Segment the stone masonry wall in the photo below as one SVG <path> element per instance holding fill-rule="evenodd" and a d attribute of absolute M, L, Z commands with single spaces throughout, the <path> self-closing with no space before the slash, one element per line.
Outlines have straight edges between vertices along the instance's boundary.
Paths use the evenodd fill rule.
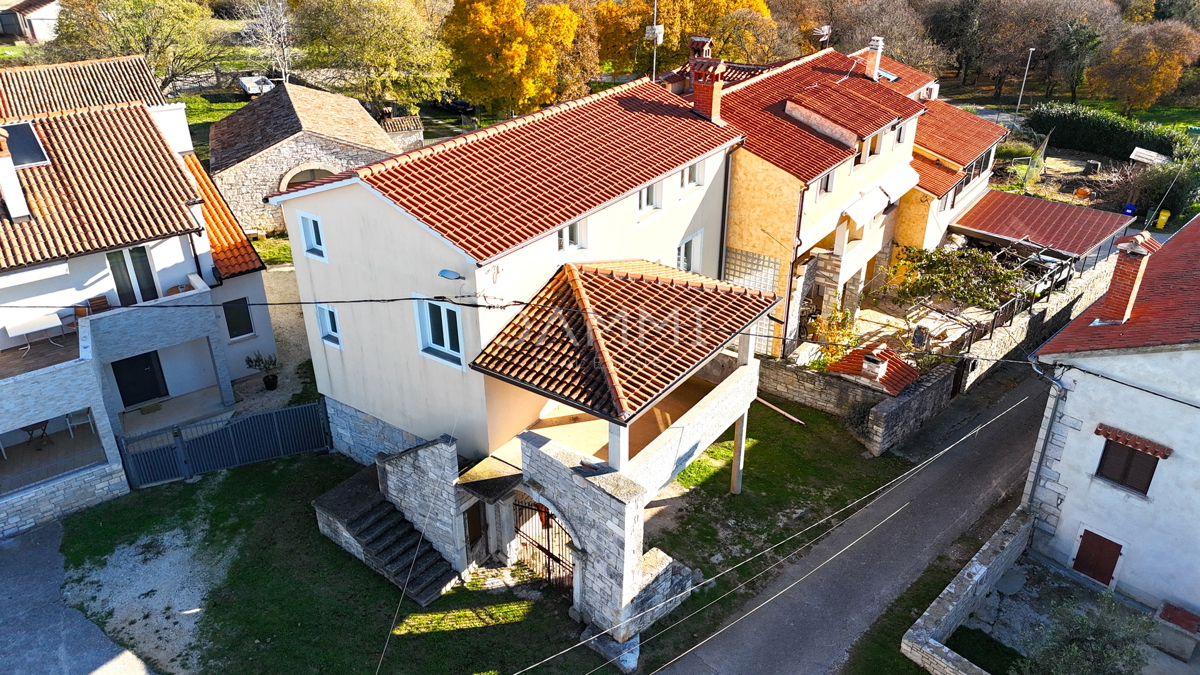
<path fill-rule="evenodd" d="M 128 493 L 129 489 L 122 465 L 118 462 L 85 468 L 62 477 L 34 485 L 0 499 L 0 538 L 8 537 L 41 524 L 90 507 Z"/>
<path fill-rule="evenodd" d="M 411 433 L 338 401 L 330 397 L 325 398 L 334 449 L 365 465 L 373 464 L 378 453 L 394 454 L 426 442 L 425 440 Z"/>
<path fill-rule="evenodd" d="M 1029 469 L 1024 491 L 1024 499 L 1028 500 L 1037 472 L 1038 450 L 1046 443 L 1045 456 L 1037 491 L 1032 508 L 1036 529 L 1050 535 L 1042 541 L 1053 541 L 1061 515 L 1060 498 L 1065 497 L 1068 488 L 1059 482 L 1060 474 L 1056 469 L 1062 459 L 1068 432 L 1072 430 L 1079 431 L 1082 427 L 1082 420 L 1064 414 L 1065 406 L 1061 405 L 1057 419 L 1052 420 L 1051 415 L 1056 397 L 1063 395 L 1052 386 L 1040 428 L 1034 456 Z"/>
<path fill-rule="evenodd" d="M 872 453 L 877 456 L 898 443 L 920 428 L 923 424 L 946 408 L 950 401 L 955 369 L 952 364 L 940 364 L 907 387 L 898 396 L 885 399 L 870 411 L 865 444 Z"/>
<path fill-rule="evenodd" d="M 968 617 L 982 599 L 993 590 L 997 582 L 1027 548 L 1032 530 L 1032 523 L 1027 512 L 1019 508 L 988 541 L 905 634 L 900 645 L 902 653 L 934 675 L 989 675 L 985 671 L 945 646 L 945 642 Z"/>
<path fill-rule="evenodd" d="M 336 173 L 384 159 L 394 153 L 364 148 L 306 132 L 268 148 L 247 160 L 214 174 L 213 179 L 244 229 L 270 232 L 284 229 L 280 207 L 263 203 L 263 198 L 280 190 L 282 181 L 297 167 L 318 168 Z"/>
<path fill-rule="evenodd" d="M 1072 279 L 1065 288 L 1039 300 L 1031 309 L 1016 316 L 1010 326 L 998 328 L 988 339 L 976 342 L 967 353 L 981 359 L 1022 358 L 1079 315 L 1107 291 L 1116 257 L 1114 254 L 1090 270 Z M 980 360 L 977 367 L 965 377 L 963 388 L 967 389 L 976 381 L 987 374 L 997 363 L 993 360 Z"/>
<path fill-rule="evenodd" d="M 455 441 L 446 435 L 438 439 L 391 454 L 381 453 L 375 457 L 379 475 L 379 484 L 385 498 L 400 510 L 438 551 L 460 572 L 466 571 L 465 533 L 457 498 L 458 458 Z"/>
<path fill-rule="evenodd" d="M 854 407 L 864 404 L 874 405 L 889 397 L 886 393 L 833 376 L 811 370 L 804 366 L 785 360 L 763 359 L 759 379 L 759 390 L 844 418 Z"/>

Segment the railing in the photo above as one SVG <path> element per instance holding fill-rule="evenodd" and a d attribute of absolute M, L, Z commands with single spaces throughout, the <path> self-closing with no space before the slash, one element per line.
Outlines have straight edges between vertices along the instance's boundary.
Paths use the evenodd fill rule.
<path fill-rule="evenodd" d="M 21 473 L 5 476 L 0 476 L 0 497 L 9 494 L 47 480 L 53 479 L 76 470 L 100 464 L 104 464 L 107 460 L 105 449 L 101 446 L 66 458 L 55 461 Z"/>
<path fill-rule="evenodd" d="M 1074 267 L 1064 262 L 1064 266 L 1054 266 L 1044 275 L 1037 280 L 1029 284 L 997 309 L 993 314 L 990 322 L 973 322 L 965 333 L 947 347 L 946 353 L 963 353 L 969 351 L 974 343 L 991 337 L 997 329 L 1011 325 L 1016 316 L 1029 309 L 1038 301 L 1050 293 L 1063 288 L 1074 276 Z"/>

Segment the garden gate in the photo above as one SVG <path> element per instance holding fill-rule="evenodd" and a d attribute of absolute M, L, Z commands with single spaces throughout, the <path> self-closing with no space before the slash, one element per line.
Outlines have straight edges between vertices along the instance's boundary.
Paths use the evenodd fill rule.
<path fill-rule="evenodd" d="M 573 587 L 573 559 L 570 546 L 570 537 L 566 530 L 550 511 L 543 505 L 518 499 L 514 504 L 516 529 L 519 546 L 518 558 L 536 575 L 545 578 L 555 585 L 567 589 Z"/>

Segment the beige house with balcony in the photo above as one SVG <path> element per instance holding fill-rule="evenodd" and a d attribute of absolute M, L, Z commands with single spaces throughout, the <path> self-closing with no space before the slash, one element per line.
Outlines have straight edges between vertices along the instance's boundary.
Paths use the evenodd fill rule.
<path fill-rule="evenodd" d="M 0 224 L 0 397 L 6 402 L 0 413 L 0 534 L 7 535 L 128 491 L 116 438 L 230 410 L 235 400 L 230 379 L 247 375 L 246 354 L 275 349 L 260 272 L 265 268 L 192 151 L 183 104 L 167 104 L 142 57 L 124 58 L 0 70 L 4 118 L 0 120 L 0 188 L 4 212 Z M 47 81 L 69 89 L 71 95 L 44 96 Z M 70 99 L 78 108 L 61 108 Z"/>

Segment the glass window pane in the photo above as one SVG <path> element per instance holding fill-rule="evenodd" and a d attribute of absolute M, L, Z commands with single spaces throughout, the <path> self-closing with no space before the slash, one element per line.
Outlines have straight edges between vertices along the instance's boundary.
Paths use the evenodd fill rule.
<path fill-rule="evenodd" d="M 427 303 L 427 312 L 429 323 L 429 335 L 432 344 L 439 347 L 446 348 L 442 311 L 440 307 L 432 303 Z"/>
<path fill-rule="evenodd" d="M 458 318 L 458 314 L 457 310 L 446 308 L 446 314 L 449 344 L 449 350 L 456 354 L 461 354 L 459 339 Z"/>
<path fill-rule="evenodd" d="M 312 244 L 318 248 L 322 246 L 321 227 L 319 221 L 313 219 L 310 220 L 312 235 Z"/>
<path fill-rule="evenodd" d="M 246 298 L 241 298 L 223 303 L 223 309 L 229 337 L 231 339 L 254 333 L 250 309 Z"/>
<path fill-rule="evenodd" d="M 154 275 L 146 247 L 136 247 L 129 250 L 129 254 L 133 267 L 138 289 L 143 302 L 159 298 L 156 288 Z"/>
<path fill-rule="evenodd" d="M 137 300 L 127 266 L 124 253 L 120 251 L 114 251 L 107 254 L 107 257 L 117 293 L 120 306 L 129 306 L 137 304 Z"/>
<path fill-rule="evenodd" d="M 326 320 L 328 332 L 336 336 L 339 332 L 336 312 L 330 308 L 326 310 Z"/>

